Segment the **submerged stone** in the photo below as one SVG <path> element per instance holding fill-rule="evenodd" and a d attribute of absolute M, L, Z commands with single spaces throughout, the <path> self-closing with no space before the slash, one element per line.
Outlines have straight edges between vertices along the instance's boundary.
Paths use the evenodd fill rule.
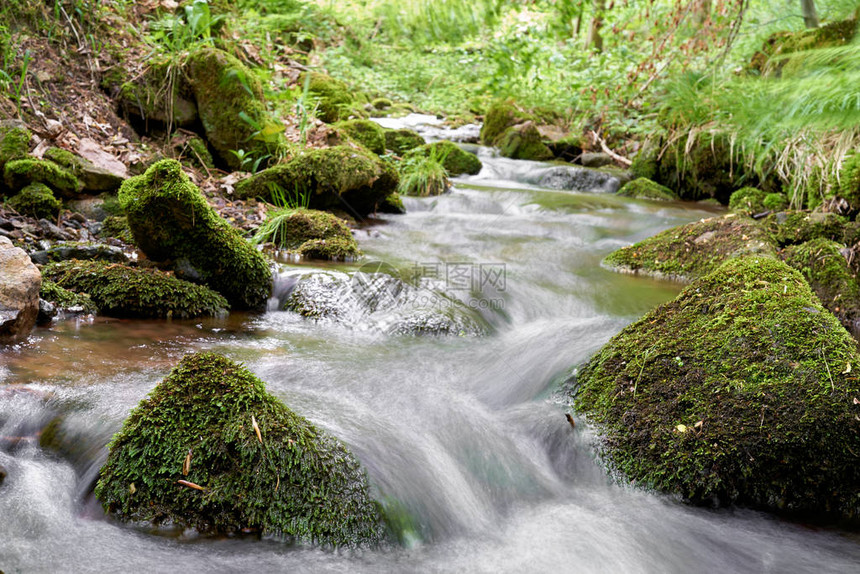
<path fill-rule="evenodd" d="M 168 521 L 206 533 L 237 533 L 247 529 L 300 542 L 350 546 L 378 544 L 384 537 L 379 505 L 371 498 L 366 474 L 346 446 L 288 408 L 265 390 L 265 385 L 246 368 L 214 353 L 188 355 L 131 413 L 109 445 L 110 452 L 96 487 L 96 495 L 108 513 L 122 520 L 160 523 Z"/>
<path fill-rule="evenodd" d="M 736 216 L 719 217 L 711 218 L 669 229 L 633 245 L 618 250 L 608 255 L 603 261 L 603 265 L 615 271 L 648 275 L 680 281 L 689 281 L 713 271 L 728 259 L 747 254 L 775 254 L 775 247 L 770 236 L 752 220 Z"/>
<path fill-rule="evenodd" d="M 856 519 L 860 510 L 860 470 L 856 453 L 860 453 L 860 361 L 855 342 L 832 315 L 823 309 L 801 275 L 773 257 L 750 256 L 731 260 L 687 287 L 674 301 L 662 305 L 617 335 L 579 371 L 572 393 L 576 408 L 597 426 L 601 451 L 610 468 L 636 484 L 681 496 L 696 503 L 743 504 L 772 509 L 829 514 Z"/>
<path fill-rule="evenodd" d="M 307 150 L 286 163 L 271 167 L 238 183 L 235 190 L 238 198 L 257 197 L 273 201 L 273 194 L 281 194 L 313 209 L 340 209 L 360 218 L 374 211 L 384 202 L 385 198 L 396 190 L 398 181 L 397 172 L 374 155 L 365 151 L 342 146 L 328 148 Z"/>
<path fill-rule="evenodd" d="M 547 189 L 578 191 L 597 191 L 609 193 L 616 193 L 621 186 L 621 181 L 613 175 L 597 170 L 589 168 L 559 165 L 540 171 L 534 183 Z"/>
<path fill-rule="evenodd" d="M 119 198 L 137 245 L 150 258 L 156 261 L 174 261 L 177 272 L 224 295 L 234 309 L 263 310 L 270 293 L 272 278 L 267 260 L 227 222 L 217 215 L 175 160 L 163 160 L 150 167 L 144 175 L 131 178 L 124 183 L 119 193 Z"/>
<path fill-rule="evenodd" d="M 42 272 L 44 277 L 64 289 L 89 296 L 102 314 L 118 317 L 147 318 L 192 318 L 200 316 L 216 316 L 225 314 L 229 305 L 223 297 L 206 287 L 184 281 L 156 269 L 133 267 L 116 263 L 97 261 L 68 260 L 47 265 Z"/>

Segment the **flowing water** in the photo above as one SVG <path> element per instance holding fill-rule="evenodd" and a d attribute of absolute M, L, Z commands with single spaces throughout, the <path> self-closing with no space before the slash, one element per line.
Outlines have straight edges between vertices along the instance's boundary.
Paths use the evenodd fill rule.
<path fill-rule="evenodd" d="M 507 162 L 486 157 L 485 175 L 459 180 L 452 193 L 436 198 L 406 200 L 408 215 L 390 216 L 359 231 L 359 241 L 369 258 L 401 271 L 433 276 L 458 299 L 472 305 L 490 325 L 488 335 L 460 337 L 392 337 L 378 330 L 309 321 L 285 311 L 190 322 L 69 321 L 35 331 L 29 342 L 0 354 L 0 465 L 8 475 L 0 487 L 0 569 L 4 572 L 476 572 L 774 572 L 858 572 L 860 543 L 853 534 L 790 523 L 762 513 L 737 509 L 713 510 L 688 507 L 674 499 L 613 484 L 593 457 L 588 427 L 581 419 L 573 430 L 556 391 L 566 377 L 623 326 L 679 292 L 678 285 L 608 272 L 598 264 L 609 251 L 669 227 L 711 215 L 699 206 L 629 200 L 608 194 L 547 190 L 511 180 Z M 215 350 L 244 363 L 267 383 L 269 390 L 301 414 L 348 443 L 366 467 L 377 496 L 403 517 L 402 543 L 378 550 L 326 550 L 253 539 L 216 539 L 138 529 L 107 519 L 89 493 L 108 441 L 130 411 L 187 351 Z M 59 414 L 64 457 L 40 448 L 32 435 Z M 346 272 L 358 264 L 336 266 Z"/>

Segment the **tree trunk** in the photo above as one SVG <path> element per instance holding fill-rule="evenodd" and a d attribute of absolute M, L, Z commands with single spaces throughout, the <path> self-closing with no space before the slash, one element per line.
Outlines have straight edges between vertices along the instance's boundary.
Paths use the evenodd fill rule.
<path fill-rule="evenodd" d="M 801 5 L 802 15 L 804 19 L 804 22 L 807 28 L 815 28 L 819 27 L 819 21 L 815 7 L 814 0 L 801 0 Z"/>
<path fill-rule="evenodd" d="M 597 52 L 601 52 L 603 48 L 603 39 L 600 33 L 600 30 L 603 24 L 603 13 L 605 9 L 605 0 L 593 0 L 593 15 L 586 43 L 586 49 L 590 48 Z"/>

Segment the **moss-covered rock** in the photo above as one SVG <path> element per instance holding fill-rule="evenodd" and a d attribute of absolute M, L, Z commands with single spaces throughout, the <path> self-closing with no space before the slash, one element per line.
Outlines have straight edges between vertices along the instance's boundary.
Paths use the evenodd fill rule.
<path fill-rule="evenodd" d="M 403 203 L 403 201 L 399 193 L 393 193 L 385 198 L 382 203 L 378 207 L 378 212 L 383 213 L 402 214 L 406 214 L 406 209 Z"/>
<path fill-rule="evenodd" d="M 856 323 L 860 317 L 860 288 L 855 275 L 842 253 L 844 245 L 826 239 L 815 239 L 799 245 L 791 246 L 785 249 L 782 255 L 786 263 L 803 274 L 810 286 L 819 298 L 823 306 L 830 310 L 851 332 L 858 332 Z"/>
<path fill-rule="evenodd" d="M 378 110 L 382 110 L 392 107 L 393 103 L 390 99 L 382 97 L 384 98 L 376 98 L 371 101 L 371 105 Z"/>
<path fill-rule="evenodd" d="M 272 276 L 266 259 L 232 227 L 215 213 L 175 160 L 163 160 L 150 167 L 144 175 L 128 179 L 120 189 L 119 198 L 137 245 L 148 257 L 156 261 L 173 260 L 178 274 L 204 284 L 222 294 L 235 309 L 263 310 L 271 290 Z"/>
<path fill-rule="evenodd" d="M 789 205 L 789 201 L 785 194 L 781 193 L 768 193 L 762 201 L 763 207 L 767 210 L 775 212 L 785 210 Z"/>
<path fill-rule="evenodd" d="M 764 199 L 769 194 L 754 187 L 744 187 L 731 194 L 728 205 L 730 210 L 740 214 L 751 215 L 764 212 L 766 210 L 764 206 Z"/>
<path fill-rule="evenodd" d="M 774 33 L 765 40 L 760 50 L 754 54 L 750 62 L 749 69 L 755 73 L 764 76 L 792 75 L 803 69 L 805 59 L 803 52 L 810 50 L 842 46 L 848 44 L 855 35 L 857 27 L 857 19 L 849 19 L 830 23 L 821 27 L 794 32 L 782 31 Z"/>
<path fill-rule="evenodd" d="M 385 148 L 392 151 L 396 155 L 401 156 L 409 151 L 425 144 L 424 138 L 414 130 L 404 128 L 393 130 L 394 129 L 385 130 L 384 134 L 385 138 Z"/>
<path fill-rule="evenodd" d="M 242 181 L 235 187 L 235 193 L 238 198 L 257 197 L 272 201 L 272 189 L 281 189 L 288 195 L 307 197 L 309 208 L 322 210 L 331 209 L 342 209 L 353 215 L 362 217 L 374 211 L 397 188 L 398 178 L 397 172 L 373 154 L 345 146 L 338 146 L 324 149 L 309 149 L 286 163 L 269 168 Z"/>
<path fill-rule="evenodd" d="M 794 211 L 773 213 L 762 220 L 762 224 L 781 246 L 799 244 L 815 239 L 822 238 L 841 241 L 844 234 L 847 221 L 845 217 L 832 213 Z"/>
<path fill-rule="evenodd" d="M 73 313 L 96 313 L 98 309 L 96 305 L 87 293 L 78 293 L 59 286 L 54 282 L 43 276 L 39 297 L 55 305 L 56 309 L 64 312 Z"/>
<path fill-rule="evenodd" d="M 440 161 L 450 176 L 456 176 L 464 174 L 473 175 L 478 174 L 483 166 L 479 158 L 473 153 L 468 152 L 453 142 L 447 141 L 439 141 L 423 145 L 408 152 L 404 155 L 404 160 L 408 161 L 416 157 L 432 157 Z"/>
<path fill-rule="evenodd" d="M 13 190 L 18 191 L 32 183 L 41 183 L 47 186 L 58 195 L 67 198 L 72 198 L 80 194 L 83 189 L 83 184 L 69 171 L 50 161 L 30 158 L 9 161 L 4 167 L 4 179 L 7 186 Z"/>
<path fill-rule="evenodd" d="M 298 208 L 287 214 L 281 213 L 275 215 L 275 219 L 269 221 L 268 225 L 272 227 L 271 232 L 271 239 L 278 246 L 310 259 L 321 259 L 340 260 L 353 259 L 361 255 L 358 245 L 345 221 L 330 213 L 302 208 Z"/>
<path fill-rule="evenodd" d="M 98 167 L 88 160 L 61 148 L 51 147 L 46 150 L 43 157 L 70 171 L 73 175 L 79 179 L 83 186 L 83 190 L 89 193 L 115 192 L 125 179 L 105 169 Z"/>
<path fill-rule="evenodd" d="M 29 151 L 29 142 L 32 136 L 29 130 L 25 127 L 14 122 L 4 122 L 0 122 L 0 173 L 4 170 L 7 163 L 13 160 L 25 158 Z"/>
<path fill-rule="evenodd" d="M 364 119 L 354 119 L 336 123 L 335 127 L 345 132 L 348 137 L 354 140 L 375 154 L 381 155 L 385 153 L 386 143 L 385 130 L 378 124 L 372 121 Z"/>
<path fill-rule="evenodd" d="M 263 383 L 246 368 L 211 352 L 188 355 L 132 412 L 109 446 L 110 451 L 96 487 L 96 495 L 108 513 L 121 519 L 159 523 L 169 521 L 207 533 L 237 533 L 247 528 L 296 541 L 348 546 L 379 543 L 384 537 L 379 506 L 370 496 L 367 478 L 356 459 L 341 442 L 323 432 L 267 392 Z"/>
<path fill-rule="evenodd" d="M 309 90 L 317 100 L 318 105 L 317 112 L 319 118 L 326 123 L 333 123 L 343 119 L 348 119 L 351 110 L 355 103 L 355 99 L 344 82 L 335 79 L 328 75 L 316 72 L 310 72 Z M 304 73 L 299 78 L 299 85 L 303 86 L 306 82 Z"/>
<path fill-rule="evenodd" d="M 129 263 L 129 258 L 120 248 L 103 244 L 90 242 L 58 242 L 43 250 L 30 252 L 30 258 L 36 265 L 43 265 L 52 262 L 64 261 L 73 259 L 80 260 L 95 260 L 112 263 Z"/>
<path fill-rule="evenodd" d="M 102 222 L 102 226 L 97 235 L 102 238 L 114 238 L 130 245 L 135 245 L 134 238 L 127 220 L 126 216 L 109 216 Z"/>
<path fill-rule="evenodd" d="M 856 464 L 860 446 L 860 383 L 856 343 L 833 316 L 823 309 L 800 274 L 772 257 L 747 257 L 733 259 L 686 288 L 674 301 L 664 304 L 615 336 L 578 374 L 573 391 L 575 407 L 597 426 L 602 452 L 610 467 L 636 484 L 679 495 L 696 503 L 743 504 L 792 511 L 825 512 L 856 519 L 860 510 L 860 465 Z"/>
<path fill-rule="evenodd" d="M 189 77 L 207 140 L 223 163 L 235 170 L 242 168 L 240 161 L 233 152 L 241 149 L 257 157 L 264 156 L 282 145 L 281 135 L 285 128 L 267 113 L 261 80 L 236 58 L 226 52 L 213 48 L 202 48 L 189 55 L 185 68 Z"/>
<path fill-rule="evenodd" d="M 101 314 L 119 317 L 148 318 L 191 318 L 201 316 L 217 316 L 225 313 L 229 306 L 222 296 L 203 286 L 184 281 L 156 269 L 131 267 L 126 265 L 96 261 L 68 260 L 47 265 L 42 269 L 43 276 L 61 288 L 89 295 Z"/>
<path fill-rule="evenodd" d="M 677 200 L 677 197 L 672 190 L 653 181 L 644 177 L 640 177 L 625 184 L 618 190 L 618 195 L 642 199 L 666 200 L 668 201 Z"/>
<path fill-rule="evenodd" d="M 8 200 L 8 205 L 20 214 L 39 219 L 43 218 L 55 220 L 59 214 L 61 207 L 60 201 L 54 197 L 53 193 L 50 188 L 40 183 L 33 183 L 23 188 L 18 194 Z"/>
<path fill-rule="evenodd" d="M 553 152 L 543 143 L 541 136 L 533 122 L 527 122 L 507 128 L 497 141 L 502 156 L 514 159 L 541 161 L 547 161 L 554 158 Z"/>
<path fill-rule="evenodd" d="M 569 162 L 573 162 L 582 156 L 584 147 L 584 138 L 580 135 L 576 134 L 572 134 L 553 141 L 545 141 L 544 143 L 552 153 L 554 157 L 558 160 Z"/>
<path fill-rule="evenodd" d="M 615 271 L 649 275 L 683 281 L 689 281 L 713 271 L 728 259 L 747 254 L 775 254 L 775 247 L 770 236 L 751 219 L 734 216 L 712 218 L 673 228 L 628 247 L 617 250 L 606 257 L 602 264 Z"/>
<path fill-rule="evenodd" d="M 492 146 L 497 145 L 503 133 L 510 127 L 524 122 L 533 119 L 531 115 L 524 112 L 511 103 L 506 101 L 498 101 L 493 103 L 487 111 L 484 118 L 484 122 L 481 129 L 480 138 L 481 143 L 485 145 Z"/>

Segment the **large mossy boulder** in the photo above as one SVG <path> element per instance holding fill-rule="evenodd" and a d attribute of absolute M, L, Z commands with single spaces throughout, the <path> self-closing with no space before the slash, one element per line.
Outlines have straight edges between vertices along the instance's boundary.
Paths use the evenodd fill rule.
<path fill-rule="evenodd" d="M 477 155 L 465 150 L 455 143 L 448 141 L 439 141 L 426 144 L 415 148 L 404 155 L 404 160 L 408 161 L 417 157 L 434 158 L 441 162 L 443 166 L 450 176 L 467 175 L 475 175 L 479 173 L 483 166 Z"/>
<path fill-rule="evenodd" d="M 497 101 L 492 104 L 486 112 L 480 134 L 480 142 L 485 145 L 490 146 L 498 145 L 502 135 L 509 128 L 513 126 L 534 119 L 531 115 L 521 110 L 512 103 L 507 101 Z"/>
<path fill-rule="evenodd" d="M 860 465 L 856 464 L 860 446 L 860 361 L 855 342 L 831 313 L 822 308 L 801 274 L 773 257 L 736 258 L 687 287 L 674 301 L 664 304 L 616 335 L 578 374 L 572 391 L 575 407 L 598 427 L 600 449 L 610 468 L 639 485 L 678 495 L 697 503 L 743 504 L 773 509 L 821 513 L 856 519 L 860 510 Z"/>
<path fill-rule="evenodd" d="M 731 216 L 711 218 L 669 229 L 642 241 L 609 254 L 603 261 L 604 266 L 616 271 L 648 275 L 681 281 L 689 281 L 713 271 L 729 258 L 750 254 L 773 254 L 776 250 L 771 236 L 751 219 L 731 215 Z"/>
<path fill-rule="evenodd" d="M 88 295 L 101 314 L 117 317 L 142 318 L 192 318 L 202 316 L 216 316 L 225 314 L 229 306 L 223 297 L 205 286 L 193 284 L 156 269 L 132 267 L 122 264 L 91 260 L 68 260 L 49 264 L 43 268 L 42 275 L 57 286 L 75 293 Z"/>
<path fill-rule="evenodd" d="M 378 124 L 370 120 L 362 119 L 355 119 L 336 123 L 335 127 L 342 131 L 350 138 L 375 154 L 381 155 L 385 153 L 386 143 L 385 130 Z"/>
<path fill-rule="evenodd" d="M 299 85 L 304 86 L 307 80 L 310 93 L 317 99 L 317 113 L 319 118 L 326 123 L 333 123 L 343 119 L 347 119 L 356 101 L 345 83 L 330 76 L 317 72 L 310 72 L 310 79 L 303 73 L 299 78 Z"/>
<path fill-rule="evenodd" d="M 639 177 L 623 185 L 617 193 L 622 196 L 631 197 L 641 199 L 648 199 L 668 201 L 677 200 L 677 196 L 672 190 L 649 179 L 643 177 Z"/>
<path fill-rule="evenodd" d="M 108 513 L 126 521 L 171 522 L 206 533 L 238 533 L 247 529 L 300 542 L 350 546 L 376 544 L 384 538 L 379 506 L 370 496 L 366 475 L 355 458 L 341 442 L 320 430 L 267 392 L 264 384 L 246 368 L 214 353 L 188 355 L 132 412 L 110 444 L 110 451 L 96 487 L 96 495 Z"/>
<path fill-rule="evenodd" d="M 497 140 L 497 144 L 503 157 L 515 159 L 538 161 L 547 161 L 554 158 L 552 151 L 543 143 L 541 135 L 532 121 L 528 121 L 523 123 L 507 128 Z"/>
<path fill-rule="evenodd" d="M 190 79 L 200 118 L 207 140 L 223 163 L 233 170 L 242 168 L 241 162 L 234 152 L 241 150 L 255 157 L 262 157 L 280 145 L 280 135 L 284 128 L 267 113 L 262 84 L 258 77 L 235 57 L 221 50 L 203 47 L 190 55 L 185 68 Z"/>
<path fill-rule="evenodd" d="M 798 245 L 790 246 L 783 251 L 782 256 L 786 263 L 801 273 L 819 298 L 823 306 L 829 310 L 854 334 L 860 333 L 860 286 L 843 253 L 846 249 L 842 244 L 821 238 Z"/>
<path fill-rule="evenodd" d="M 120 189 L 119 200 L 125 213 L 136 244 L 149 258 L 158 261 L 173 261 L 177 274 L 205 285 L 222 294 L 234 309 L 263 310 L 271 290 L 272 276 L 266 259 L 227 222 L 217 215 L 175 160 L 163 160 L 153 165 L 142 175 L 127 179 Z"/>
<path fill-rule="evenodd" d="M 354 216 L 363 217 L 376 210 L 397 187 L 398 177 L 396 170 L 371 153 L 346 146 L 338 146 L 329 148 L 307 150 L 290 161 L 267 169 L 240 182 L 234 190 L 238 198 L 256 197 L 273 201 L 273 191 L 287 196 L 306 200 L 308 207 L 321 210 L 330 209 L 343 210 Z"/>

